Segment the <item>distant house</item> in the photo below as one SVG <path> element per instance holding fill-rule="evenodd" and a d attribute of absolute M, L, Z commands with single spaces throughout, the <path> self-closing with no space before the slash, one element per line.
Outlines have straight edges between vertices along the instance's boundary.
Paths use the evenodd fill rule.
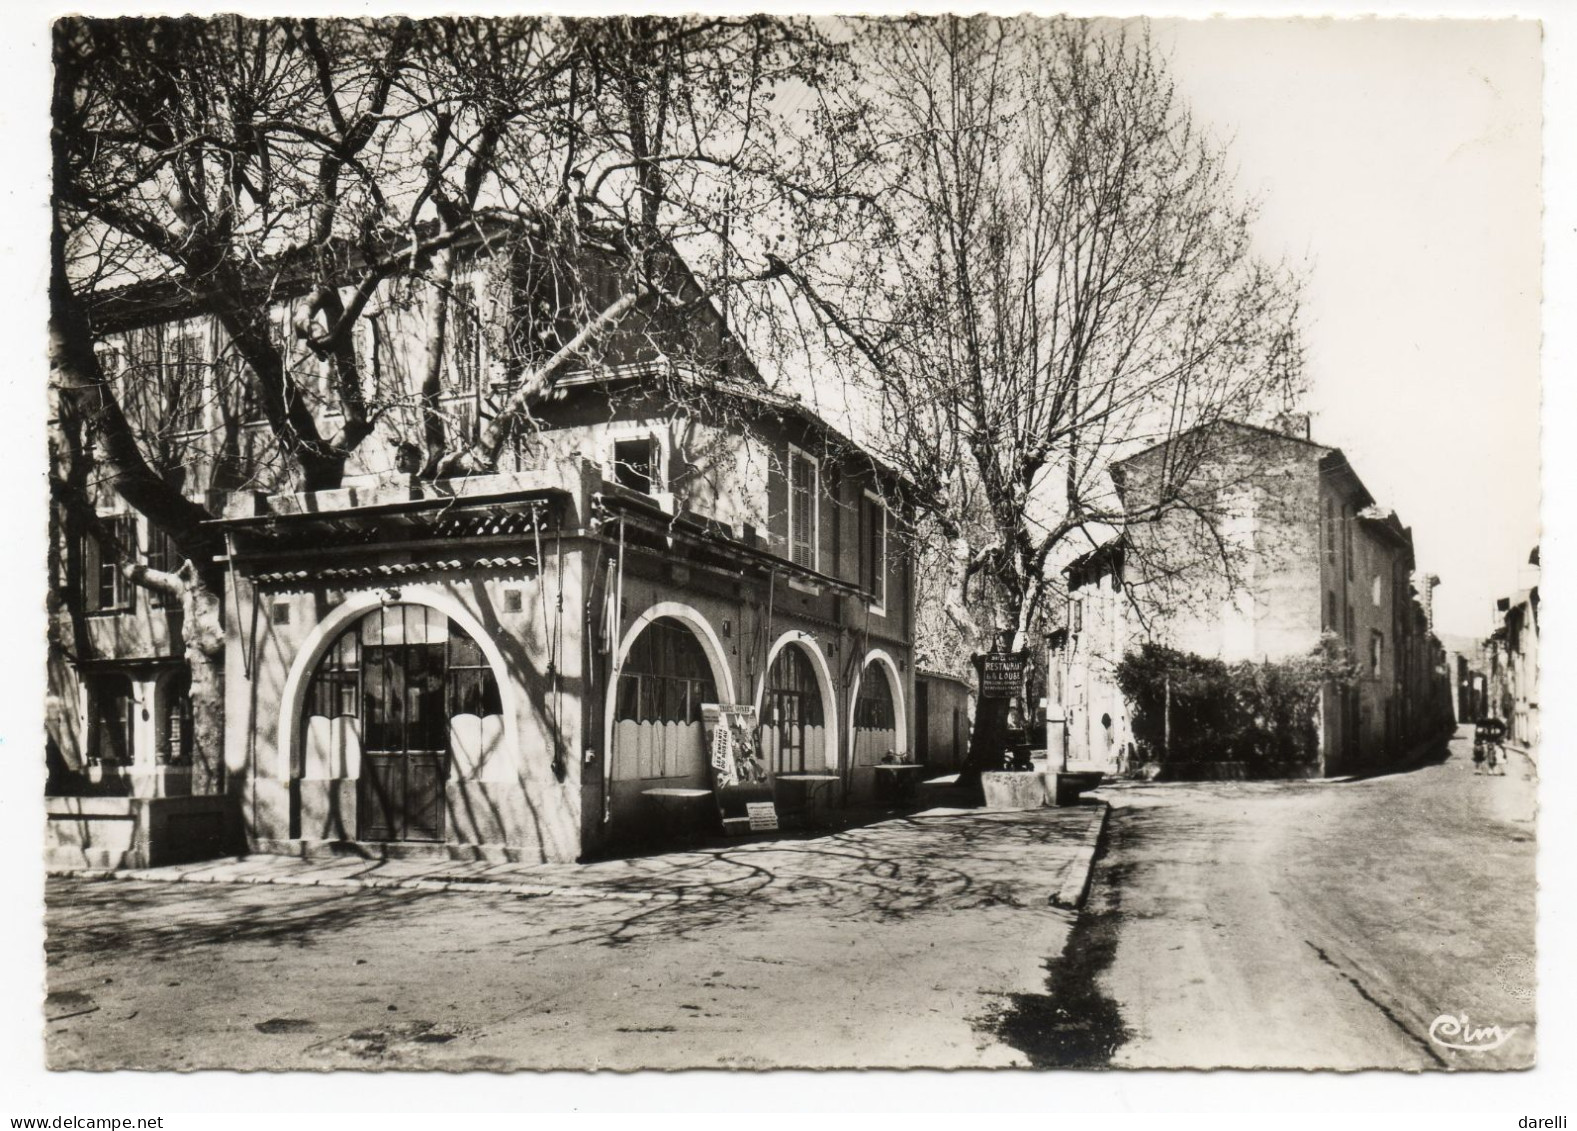
<path fill-rule="evenodd" d="M 1163 517 L 1135 525 L 1067 566 L 1068 607 L 1063 630 L 1052 638 L 1052 715 L 1062 718 L 1069 761 L 1113 771 L 1124 770 L 1135 752 L 1128 710 L 1114 679 L 1118 663 L 1144 639 L 1223 662 L 1282 660 L 1311 653 L 1327 637 L 1334 637 L 1357 662 L 1359 677 L 1350 688 L 1326 688 L 1319 716 L 1321 774 L 1345 773 L 1380 765 L 1431 726 L 1439 711 L 1429 704 L 1440 661 L 1412 591 L 1413 549 L 1409 530 L 1377 504 L 1340 450 L 1310 441 L 1305 417 L 1281 432 L 1229 421 L 1198 429 L 1130 456 L 1114 467 L 1113 477 L 1127 512 L 1143 514 L 1150 507 Z"/>
<path fill-rule="evenodd" d="M 1440 633 L 1438 638 L 1444 651 L 1445 664 L 1451 681 L 1451 697 L 1453 718 L 1460 724 L 1471 723 L 1485 714 L 1487 707 L 1487 674 L 1485 645 L 1483 641 L 1460 635 Z"/>
<path fill-rule="evenodd" d="M 1511 740 L 1527 749 L 1536 750 L 1541 738 L 1539 701 L 1540 663 L 1540 590 L 1536 582 L 1496 601 L 1495 610 L 1496 628 L 1485 645 L 1489 660 L 1487 712 L 1508 722 Z M 1540 552 L 1536 547 L 1529 557 L 1529 564 L 1536 576 Z"/>
<path fill-rule="evenodd" d="M 513 434 L 494 473 L 433 479 L 412 474 L 399 427 L 420 436 L 421 283 L 390 282 L 370 307 L 357 343 L 388 407 L 387 425 L 362 444 L 340 488 L 303 494 L 271 466 L 269 437 L 241 382 L 223 380 L 236 363 L 215 321 L 155 284 L 105 295 L 98 306 L 105 356 L 154 379 L 177 407 L 146 405 L 148 434 L 169 434 L 188 491 L 211 502 L 228 545 L 225 798 L 250 850 L 301 853 L 341 846 L 526 860 L 570 860 L 631 844 L 661 817 L 650 791 L 710 788 L 701 704 L 744 704 L 757 709 L 763 759 L 772 775 L 810 772 L 837 778 L 830 798 L 869 796 L 876 762 L 917 750 L 911 565 L 902 532 L 912 516 L 904 482 L 795 398 L 772 392 L 678 261 L 669 263 L 673 295 L 637 303 L 590 359 L 575 359 L 550 397 Z M 88 648 L 57 665 L 57 756 L 73 772 L 93 771 L 93 790 L 135 797 L 182 790 L 179 615 L 125 584 L 80 537 L 65 580 L 84 602 Z M 619 293 L 595 260 L 557 276 L 537 270 L 529 247 L 472 249 L 456 281 L 456 328 L 446 349 L 442 403 L 452 444 L 474 439 L 527 371 Z M 99 508 L 155 557 L 160 536 L 105 493 Z M 62 808 L 58 852 L 98 860 L 87 848 L 95 832 Z M 281 336 L 305 295 L 276 291 Z M 337 406 L 324 392 L 313 410 L 329 424 Z M 805 802 L 786 781 L 778 793 L 785 806 Z M 317 362 L 288 354 L 309 379 Z"/>
<path fill-rule="evenodd" d="M 911 748 L 916 762 L 939 772 L 956 771 L 962 767 L 967 756 L 973 718 L 975 692 L 968 681 L 956 675 L 922 669 L 915 674 L 915 740 Z"/>

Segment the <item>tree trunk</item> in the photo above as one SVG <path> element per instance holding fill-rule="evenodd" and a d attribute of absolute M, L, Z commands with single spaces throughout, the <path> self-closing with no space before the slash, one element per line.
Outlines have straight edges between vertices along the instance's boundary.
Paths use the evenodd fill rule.
<path fill-rule="evenodd" d="M 958 777 L 959 786 L 978 787 L 980 774 L 1005 769 L 1005 755 L 1011 745 L 1010 714 L 1010 701 L 1005 698 L 988 698 L 978 696 L 967 757 Z M 976 668 L 978 673 L 981 666 L 977 657 Z"/>
<path fill-rule="evenodd" d="M 184 617 L 185 657 L 190 669 L 189 701 L 192 714 L 192 790 L 199 794 L 216 794 L 224 792 L 224 737 L 225 731 L 223 665 L 224 629 L 221 621 L 222 595 L 205 584 L 198 571 L 183 565 L 182 575 L 185 582 L 182 598 Z"/>
<path fill-rule="evenodd" d="M 424 313 L 425 337 L 420 394 L 425 452 L 423 465 L 430 473 L 441 466 L 448 449 L 448 436 L 441 403 L 443 364 L 448 334 L 450 295 L 453 278 L 455 252 L 446 248 L 436 256 L 430 278 Z"/>
<path fill-rule="evenodd" d="M 203 795 L 224 793 L 224 697 L 223 668 L 225 633 L 222 618 L 222 593 L 205 579 L 189 560 L 174 574 L 152 570 L 137 563 L 123 567 L 127 578 L 141 586 L 170 594 L 179 600 L 183 614 L 184 657 L 190 674 L 188 700 L 192 718 L 191 751 L 192 793 Z"/>

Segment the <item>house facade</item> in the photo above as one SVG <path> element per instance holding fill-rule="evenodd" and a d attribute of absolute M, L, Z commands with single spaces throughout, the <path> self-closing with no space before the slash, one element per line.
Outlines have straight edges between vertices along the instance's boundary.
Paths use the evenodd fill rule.
<path fill-rule="evenodd" d="M 1379 766 L 1430 727 L 1439 658 L 1433 655 L 1411 584 L 1414 564 L 1410 534 L 1393 513 L 1379 508 L 1340 450 L 1309 441 L 1304 419 L 1280 432 L 1226 421 L 1140 452 L 1115 466 L 1114 481 L 1130 513 L 1153 507 L 1161 517 L 1135 525 L 1067 566 L 1068 609 L 1064 629 L 1053 638 L 1053 714 L 1063 720 L 1069 763 L 1120 773 L 1136 756 L 1128 707 L 1116 683 L 1116 666 L 1144 640 L 1228 663 L 1289 659 L 1310 655 L 1329 638 L 1341 643 L 1357 672 L 1349 686 L 1327 686 L 1319 710 L 1319 774 L 1347 773 Z M 1158 506 L 1165 492 L 1180 506 Z"/>
<path fill-rule="evenodd" d="M 213 320 L 124 292 L 104 305 L 103 350 L 129 353 L 176 394 L 198 389 L 177 456 L 188 490 L 208 503 L 226 543 L 224 799 L 236 839 L 255 851 L 393 851 L 532 860 L 570 860 L 616 851 L 671 823 L 670 803 L 707 805 L 711 781 L 702 704 L 754 707 L 762 757 L 782 809 L 870 796 L 875 764 L 914 749 L 913 596 L 904 483 L 796 399 L 771 392 L 676 261 L 669 282 L 690 304 L 678 315 L 650 297 L 565 367 L 553 395 L 535 406 L 488 473 L 435 477 L 410 470 L 412 437 L 423 435 L 419 375 L 426 350 L 419 289 L 401 281 L 370 306 L 358 345 L 388 411 L 336 489 L 302 493 L 271 460 L 269 442 Z M 66 533 L 68 590 L 102 589 L 84 617 L 92 654 L 60 649 L 52 743 L 74 793 L 138 795 L 181 788 L 179 624 L 146 593 L 121 593 L 86 541 Z M 441 403 L 451 446 L 474 438 L 531 368 L 574 336 L 585 312 L 605 308 L 618 285 L 596 269 L 553 276 L 523 254 L 474 254 L 457 278 L 456 330 L 448 338 Z M 158 534 L 102 496 L 101 512 L 139 533 L 139 552 L 156 553 Z M 90 821 L 79 805 L 59 822 L 62 852 L 78 851 Z M 276 313 L 285 328 L 304 297 L 283 294 Z M 326 392 L 314 409 L 332 430 L 334 406 Z M 293 355 L 311 389 L 313 359 Z"/>
<path fill-rule="evenodd" d="M 1496 601 L 1494 612 L 1495 629 L 1484 645 L 1488 660 L 1486 713 L 1502 719 L 1508 726 L 1510 740 L 1528 751 L 1536 751 L 1540 741 L 1540 597 L 1538 579 L 1539 551 L 1536 547 L 1530 555 L 1528 586 Z"/>
<path fill-rule="evenodd" d="M 938 772 L 955 771 L 961 768 L 966 760 L 973 719 L 975 695 L 970 682 L 955 675 L 921 668 L 917 671 L 915 681 L 915 734 L 911 749 L 916 762 Z"/>

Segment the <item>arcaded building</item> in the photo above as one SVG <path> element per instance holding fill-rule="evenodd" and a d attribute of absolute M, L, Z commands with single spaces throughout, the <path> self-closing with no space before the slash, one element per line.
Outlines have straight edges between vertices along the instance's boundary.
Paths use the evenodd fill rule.
<path fill-rule="evenodd" d="M 774 392 L 704 299 L 673 318 L 649 295 L 586 357 L 574 358 L 485 474 L 435 475 L 415 471 L 399 431 L 388 427 L 365 442 L 339 488 L 305 493 L 267 469 L 265 432 L 245 402 L 215 387 L 194 396 L 190 433 L 214 437 L 185 456 L 190 490 L 208 499 L 226 543 L 224 801 L 239 838 L 251 851 L 409 853 L 520 860 L 572 860 L 621 850 L 684 819 L 706 823 L 710 776 L 702 704 L 755 707 L 762 755 L 783 811 L 867 797 L 882 759 L 914 756 L 913 600 L 905 484 L 796 397 Z M 131 798 L 142 766 L 179 776 L 179 650 L 145 597 L 91 611 L 97 651 L 88 664 L 62 663 L 60 758 L 71 771 L 122 780 Z M 468 297 L 445 358 L 444 410 L 460 441 L 484 427 L 534 358 L 517 343 L 548 352 L 575 332 L 566 305 L 595 310 L 608 299 L 595 268 L 573 276 L 585 293 L 565 299 L 566 275 L 547 279 L 500 252 L 476 253 L 458 278 Z M 201 314 L 131 291 L 106 304 L 107 351 L 143 351 L 164 379 L 219 382 L 232 363 L 220 329 Z M 360 344 L 378 380 L 415 394 L 424 343 L 407 282 L 374 303 Z M 155 708 L 151 722 L 122 705 L 106 675 L 126 675 Z M 675 260 L 673 290 L 695 286 Z M 283 326 L 298 295 L 279 298 Z M 62 818 L 57 846 L 74 851 Z"/>

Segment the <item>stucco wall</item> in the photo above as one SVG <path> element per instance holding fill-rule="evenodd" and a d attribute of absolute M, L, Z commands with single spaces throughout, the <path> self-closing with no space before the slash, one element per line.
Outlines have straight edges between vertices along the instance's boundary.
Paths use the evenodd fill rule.
<path fill-rule="evenodd" d="M 560 573 L 558 559 L 550 557 L 541 573 L 529 568 L 472 570 L 463 576 L 435 573 L 398 586 L 398 601 L 438 608 L 496 652 L 498 681 L 511 734 L 502 751 L 502 765 L 492 765 L 482 780 L 462 784 L 451 778 L 446 799 L 446 843 L 497 845 L 524 859 L 569 860 L 579 855 L 580 761 L 583 678 L 578 613 L 584 605 L 582 556 L 571 551 L 562 562 L 563 615 L 558 612 Z M 341 827 L 354 837 L 355 782 L 302 781 L 302 706 L 316 657 L 363 612 L 378 608 L 385 589 L 375 586 L 339 588 L 320 583 L 289 590 L 254 591 L 243 580 L 238 591 L 244 611 L 256 600 L 258 615 L 229 636 L 227 655 L 227 773 L 243 790 L 249 833 L 257 843 L 329 837 Z M 520 611 L 506 611 L 505 593 L 519 593 Z M 556 634 L 558 683 L 548 672 Z"/>

